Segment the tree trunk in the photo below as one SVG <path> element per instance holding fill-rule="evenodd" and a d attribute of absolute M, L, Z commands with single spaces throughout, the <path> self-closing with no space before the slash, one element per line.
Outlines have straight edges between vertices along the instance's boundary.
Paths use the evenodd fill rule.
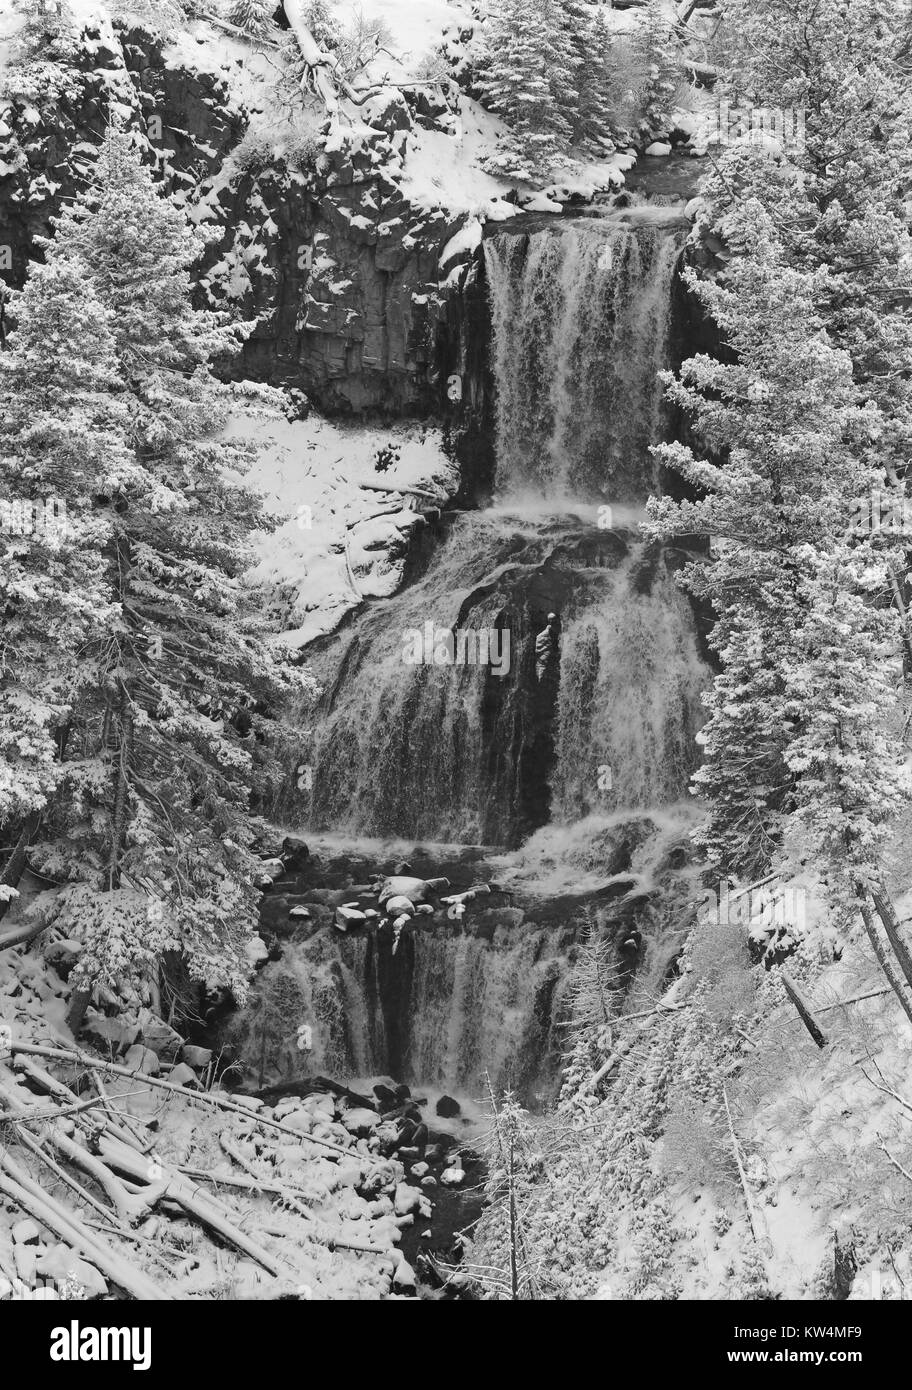
<path fill-rule="evenodd" d="M 26 866 L 26 861 L 28 846 L 38 828 L 41 818 L 39 812 L 33 812 L 22 824 L 16 842 L 0 875 L 0 886 L 16 887 Z M 0 899 L 0 921 L 4 917 L 9 905 L 9 900 Z M 17 944 L 12 942 L 7 944 Z"/>
<path fill-rule="evenodd" d="M 878 935 L 876 923 L 864 888 L 861 884 L 856 884 L 856 894 L 859 899 L 859 907 L 867 935 L 883 972 L 911 1023 L 912 1023 L 912 1004 L 908 998 Z"/>
<path fill-rule="evenodd" d="M 792 979 L 785 968 L 780 968 L 780 977 L 787 993 L 809 1033 L 818 1047 L 823 1049 L 827 1044 L 828 1040 L 826 1035 L 817 1023 L 809 1004 L 802 992 Z"/>
<path fill-rule="evenodd" d="M 912 956 L 902 938 L 900 924 L 893 905 L 882 880 L 876 888 L 871 888 L 871 896 L 886 933 L 888 939 L 901 968 L 907 984 L 912 988 Z"/>

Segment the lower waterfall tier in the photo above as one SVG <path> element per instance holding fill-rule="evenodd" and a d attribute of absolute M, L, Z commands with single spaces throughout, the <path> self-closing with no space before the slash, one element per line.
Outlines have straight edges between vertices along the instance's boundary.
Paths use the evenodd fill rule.
<path fill-rule="evenodd" d="M 252 1003 L 230 1021 L 226 1037 L 243 1064 L 245 1084 L 260 1088 L 310 1075 L 352 1078 L 388 1077 L 478 1100 L 486 1094 L 488 1075 L 497 1092 L 509 1086 L 533 1109 L 543 1108 L 555 1095 L 568 1038 L 567 1029 L 575 969 L 584 942 L 605 942 L 617 1001 L 631 987 L 658 990 L 671 967 L 688 920 L 687 901 L 693 878 L 687 834 L 694 817 L 690 808 L 677 808 L 655 816 L 593 817 L 567 831 L 545 828 L 519 852 L 502 854 L 466 848 L 422 845 L 402 847 L 324 845 L 316 850 L 306 872 L 278 881 L 264 899 L 262 932 L 274 958 L 260 973 Z M 493 889 L 469 901 L 458 920 L 439 902 L 432 914 L 415 917 L 397 940 L 390 918 L 343 932 L 335 924 L 338 905 L 376 901 L 367 877 L 395 869 L 404 850 L 412 873 L 447 877 L 454 893 L 483 882 Z"/>

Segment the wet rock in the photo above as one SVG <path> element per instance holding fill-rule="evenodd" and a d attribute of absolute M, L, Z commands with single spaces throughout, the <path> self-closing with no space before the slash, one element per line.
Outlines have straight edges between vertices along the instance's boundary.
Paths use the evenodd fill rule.
<path fill-rule="evenodd" d="M 386 899 L 385 908 L 387 915 L 397 919 L 402 918 L 408 919 L 415 915 L 415 906 L 410 899 L 402 895 L 397 895 Z"/>
<path fill-rule="evenodd" d="M 296 837 L 286 837 L 282 845 L 281 858 L 285 871 L 289 873 L 301 872 L 305 867 L 309 858 L 309 849 L 304 841 Z"/>
<path fill-rule="evenodd" d="M 400 1102 L 393 1089 L 381 1083 L 373 1085 L 373 1092 L 376 1097 L 382 1111 L 386 1111 L 396 1108 Z"/>
<path fill-rule="evenodd" d="M 345 932 L 354 927 L 363 926 L 367 920 L 364 913 L 359 909 L 348 906 L 338 906 L 335 911 L 334 924 L 338 930 Z"/>
<path fill-rule="evenodd" d="M 461 1105 L 453 1098 L 447 1095 L 443 1095 L 438 1100 L 435 1108 L 436 1114 L 442 1118 L 452 1118 L 461 1114 Z"/>

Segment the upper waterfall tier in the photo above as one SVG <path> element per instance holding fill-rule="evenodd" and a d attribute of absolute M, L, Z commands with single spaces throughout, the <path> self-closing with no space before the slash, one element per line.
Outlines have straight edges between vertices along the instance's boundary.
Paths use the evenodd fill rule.
<path fill-rule="evenodd" d="M 502 232 L 484 242 L 493 324 L 493 366 L 496 385 L 497 454 L 496 491 L 505 502 L 543 497 L 612 502 L 642 501 L 656 486 L 658 472 L 648 449 L 662 434 L 662 389 L 657 374 L 667 363 L 672 280 L 684 233 L 676 224 L 590 216 L 529 233 Z"/>

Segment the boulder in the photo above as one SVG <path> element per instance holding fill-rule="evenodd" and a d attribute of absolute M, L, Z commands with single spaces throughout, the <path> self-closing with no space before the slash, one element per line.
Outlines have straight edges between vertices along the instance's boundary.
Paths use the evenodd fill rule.
<path fill-rule="evenodd" d="M 174 1084 L 191 1089 L 202 1089 L 196 1074 L 188 1064 L 180 1062 L 169 1073 L 168 1080 Z"/>
<path fill-rule="evenodd" d="M 282 843 L 281 859 L 286 872 L 299 872 L 303 870 L 309 858 L 309 849 L 304 841 L 296 837 L 286 837 Z"/>
<path fill-rule="evenodd" d="M 83 948 L 81 942 L 68 939 L 51 942 L 43 951 L 45 961 L 50 964 L 61 979 L 67 980 L 77 962 Z"/>
<path fill-rule="evenodd" d="M 465 1171 L 461 1167 L 454 1165 L 444 1170 L 440 1176 L 440 1180 L 444 1185 L 451 1186 L 458 1186 L 465 1180 Z"/>
<path fill-rule="evenodd" d="M 290 909 L 289 914 L 290 919 L 310 920 L 312 915 L 310 909 L 302 905 L 298 905 Z"/>
<path fill-rule="evenodd" d="M 386 878 L 380 886 L 379 897 L 381 905 L 391 898 L 405 897 L 415 904 L 427 902 L 430 897 L 443 891 L 449 886 L 449 881 L 445 878 L 424 879 L 408 875 L 396 873 Z"/>
<path fill-rule="evenodd" d="M 212 1059 L 212 1049 L 186 1043 L 181 1050 L 180 1060 L 193 1068 L 198 1069 L 208 1067 Z"/>
<path fill-rule="evenodd" d="M 41 1233 L 37 1223 L 30 1218 L 25 1218 L 14 1223 L 11 1232 L 13 1243 L 25 1245 L 36 1244 L 40 1241 Z"/>
<path fill-rule="evenodd" d="M 116 1017 L 108 1017 L 90 1008 L 86 1014 L 82 1030 L 83 1034 L 102 1052 L 118 1054 L 127 1050 L 136 1039 L 140 1027 L 136 1022 L 131 1023 Z"/>
<path fill-rule="evenodd" d="M 129 1048 L 124 1059 L 125 1065 L 134 1070 L 150 1076 L 157 1076 L 160 1071 L 159 1059 L 155 1052 L 141 1043 L 136 1043 Z"/>
<path fill-rule="evenodd" d="M 413 1290 L 416 1286 L 416 1278 L 414 1270 L 401 1255 L 393 1275 L 393 1286 L 398 1289 L 404 1289 Z"/>
<path fill-rule="evenodd" d="M 394 1090 L 382 1083 L 378 1083 L 373 1086 L 373 1092 L 380 1106 L 383 1111 L 395 1108 L 400 1103 Z"/>
<path fill-rule="evenodd" d="M 339 931 L 347 932 L 351 927 L 362 926 L 367 920 L 365 914 L 359 909 L 348 906 L 338 906 L 335 911 L 334 924 Z"/>
<path fill-rule="evenodd" d="M 415 907 L 411 899 L 403 895 L 396 895 L 385 900 L 385 909 L 388 916 L 398 919 L 402 917 L 409 918 L 415 915 Z"/>
<path fill-rule="evenodd" d="M 438 1099 L 435 1109 L 437 1115 L 443 1118 L 452 1118 L 461 1114 L 461 1107 L 458 1101 L 447 1095 L 443 1095 Z"/>
<path fill-rule="evenodd" d="M 401 1182 L 396 1185 L 394 1200 L 394 1211 L 397 1216 L 404 1216 L 418 1208 L 421 1198 L 420 1189 L 405 1182 Z"/>
<path fill-rule="evenodd" d="M 375 1111 L 366 1109 L 352 1109 L 342 1113 L 341 1122 L 348 1132 L 360 1137 L 364 1137 L 373 1131 L 378 1121 L 378 1116 Z"/>

